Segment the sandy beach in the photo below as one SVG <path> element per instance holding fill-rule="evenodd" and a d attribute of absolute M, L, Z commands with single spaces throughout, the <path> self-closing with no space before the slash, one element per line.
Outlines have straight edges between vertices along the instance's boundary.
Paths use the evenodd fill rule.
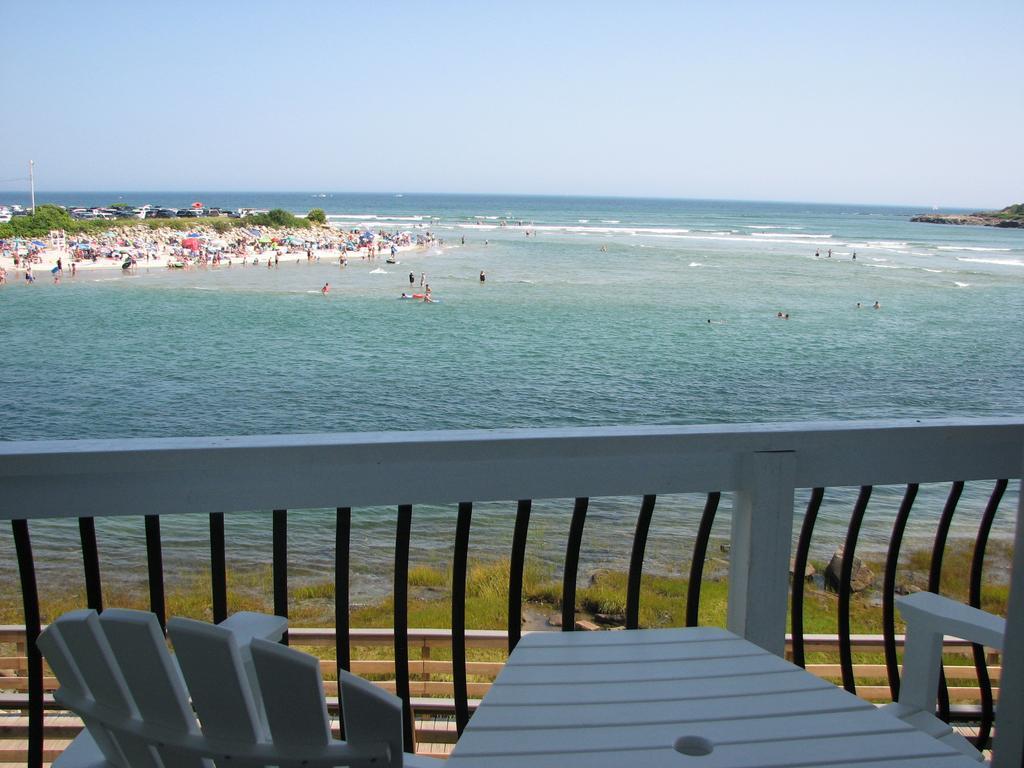
<path fill-rule="evenodd" d="M 81 272 L 100 270 L 151 268 L 185 269 L 209 266 L 255 265 L 293 261 L 386 261 L 391 255 L 425 248 L 435 243 L 436 239 L 428 235 L 391 232 L 346 231 L 327 226 L 314 229 L 267 228 L 236 228 L 220 234 L 208 226 L 199 226 L 187 233 L 169 228 L 135 227 L 113 230 L 98 236 L 49 237 L 41 240 L 4 241 L 0 249 L 0 267 L 5 270 L 7 283 L 23 281 L 29 268 L 35 280 L 69 279 Z"/>

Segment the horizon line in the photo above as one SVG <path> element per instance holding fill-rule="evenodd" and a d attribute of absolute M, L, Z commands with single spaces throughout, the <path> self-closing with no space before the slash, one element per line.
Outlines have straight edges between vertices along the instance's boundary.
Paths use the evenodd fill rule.
<path fill-rule="evenodd" d="M 972 206 L 956 204 L 943 205 L 908 203 L 875 203 L 844 201 L 816 201 L 808 200 L 696 197 L 657 195 L 634 195 L 498 192 L 432 192 L 395 190 L 389 191 L 353 191 L 331 190 L 312 191 L 308 189 L 203 189 L 36 189 L 35 196 L 51 194 L 192 194 L 197 196 L 205 194 L 290 194 L 315 196 L 320 194 L 337 195 L 364 195 L 403 196 L 407 195 L 469 197 L 573 198 L 595 200 L 646 200 L 702 202 L 749 203 L 766 203 L 796 205 L 821 205 L 889 208 L 910 208 L 976 211 L 986 210 L 984 206 Z M 28 190 L 10 193 L 29 196 Z"/>

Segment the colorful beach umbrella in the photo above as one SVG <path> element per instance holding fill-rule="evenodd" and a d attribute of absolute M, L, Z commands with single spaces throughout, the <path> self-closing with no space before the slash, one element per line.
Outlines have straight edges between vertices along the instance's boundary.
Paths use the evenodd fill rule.
<path fill-rule="evenodd" d="M 181 242 L 182 247 L 190 250 L 197 251 L 200 249 L 200 243 L 198 239 L 193 237 L 188 238 L 184 238 Z"/>

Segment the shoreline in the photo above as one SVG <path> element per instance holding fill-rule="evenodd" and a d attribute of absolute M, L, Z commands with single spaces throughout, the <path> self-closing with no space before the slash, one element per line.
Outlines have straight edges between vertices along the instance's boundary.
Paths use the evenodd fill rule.
<path fill-rule="evenodd" d="M 199 226 L 194 231 L 200 236 L 190 239 L 186 233 L 168 228 L 148 229 L 134 228 L 111 232 L 99 237 L 80 237 L 61 243 L 37 241 L 42 247 L 0 251 L 0 266 L 7 271 L 7 283 L 26 282 L 25 275 L 29 267 L 36 282 L 54 279 L 53 269 L 60 263 L 62 280 L 73 279 L 78 272 L 118 270 L 134 273 L 141 269 L 193 269 L 197 267 L 261 264 L 268 258 L 336 261 L 344 255 L 346 259 L 385 263 L 393 245 L 395 254 L 423 251 L 439 243 L 435 238 L 405 233 L 374 234 L 374 239 L 353 237 L 352 233 L 328 225 L 313 231 L 264 227 L 220 233 L 208 227 Z M 189 248 L 182 245 L 185 240 L 196 240 L 198 247 Z M 126 270 L 124 264 L 132 259 L 135 263 Z"/>

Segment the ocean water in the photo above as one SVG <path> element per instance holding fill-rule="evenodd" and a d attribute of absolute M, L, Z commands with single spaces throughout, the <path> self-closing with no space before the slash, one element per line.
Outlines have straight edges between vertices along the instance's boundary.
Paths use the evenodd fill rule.
<path fill-rule="evenodd" d="M 0 378 L 5 401 L 0 440 L 630 424 L 681 424 L 904 417 L 1021 415 L 1024 405 L 1024 231 L 909 223 L 913 209 L 777 203 L 435 195 L 77 193 L 41 196 L 39 202 L 106 204 L 119 200 L 185 206 L 196 200 L 224 207 L 325 208 L 335 226 L 434 231 L 446 245 L 400 255 L 401 264 L 283 261 L 278 269 L 230 267 L 193 271 L 85 272 L 60 284 L 0 288 L 0 329 L 5 353 Z M 585 568 L 624 564 L 639 500 L 603 500 L 594 504 L 585 542 Z M 673 571 L 688 548 L 703 500 L 684 498 L 659 503 L 650 547 L 652 567 Z M 392 551 L 393 512 L 370 509 L 356 521 L 355 546 L 368 593 Z M 289 529 L 299 572 L 315 576 L 330 567 L 329 512 L 298 515 Z M 240 567 L 268 561 L 269 518 L 254 514 L 229 516 L 229 562 Z M 417 509 L 414 559 L 442 561 L 451 555 L 453 509 Z M 101 521 L 101 550 L 128 572 L 144 560 L 141 520 Z M 531 551 L 553 563 L 561 558 L 571 501 L 539 505 Z M 474 551 L 508 555 L 513 505 L 485 505 L 475 513 Z M 843 488 L 827 495 L 819 547 L 824 555 L 840 540 L 855 492 Z M 74 526 L 46 523 L 32 529 L 53 568 L 80 567 L 73 553 L 62 556 Z M 171 568 L 177 553 L 206 545 L 205 522 L 185 517 L 165 522 Z M 880 489 L 865 524 L 867 546 L 884 544 L 899 495 Z M 423 272 L 440 304 L 398 301 Z M 938 513 L 946 489 L 928 489 L 917 505 L 924 520 Z M 979 512 L 987 488 L 970 488 L 963 505 Z M 1009 513 L 997 522 L 998 536 L 1008 533 Z"/>

